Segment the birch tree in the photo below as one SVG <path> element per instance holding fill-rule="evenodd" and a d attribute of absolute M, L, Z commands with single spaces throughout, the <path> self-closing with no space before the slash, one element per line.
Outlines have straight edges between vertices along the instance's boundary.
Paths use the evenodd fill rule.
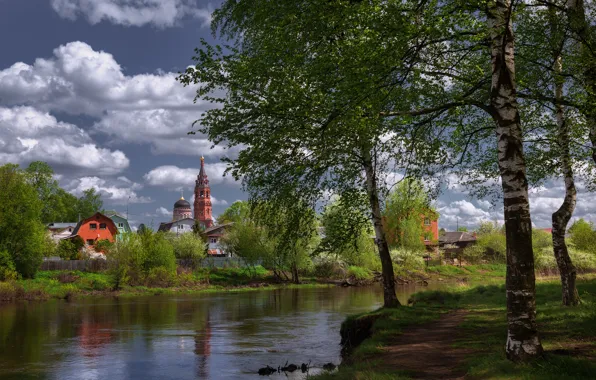
<path fill-rule="evenodd" d="M 480 120 L 482 125 L 472 134 L 490 131 L 496 135 L 495 164 L 501 178 L 507 245 L 507 303 L 508 333 L 506 347 L 507 358 L 517 361 L 531 360 L 542 353 L 535 320 L 535 280 L 527 177 L 517 90 L 513 24 L 515 4 L 509 0 L 427 2 L 290 0 L 284 1 L 226 1 L 215 14 L 214 30 L 233 40 L 225 49 L 204 44 L 194 57 L 197 64 L 179 77 L 183 84 L 199 84 L 198 98 L 220 103 L 221 107 L 207 112 L 200 121 L 203 130 L 213 141 L 246 147 L 231 162 L 235 176 L 244 175 L 246 187 L 256 194 L 267 195 L 287 186 L 313 199 L 330 190 L 340 194 L 358 190 L 367 192 L 383 272 L 384 306 L 399 305 L 395 294 L 393 272 L 381 221 L 384 182 L 383 175 L 389 170 L 427 174 L 453 157 L 444 147 L 463 125 Z"/>

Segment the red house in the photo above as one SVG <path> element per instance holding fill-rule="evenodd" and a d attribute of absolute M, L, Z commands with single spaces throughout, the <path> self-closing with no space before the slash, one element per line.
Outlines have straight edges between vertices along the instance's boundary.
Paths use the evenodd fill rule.
<path fill-rule="evenodd" d="M 101 240 L 107 240 L 114 243 L 115 237 L 118 233 L 117 227 L 112 219 L 98 212 L 90 217 L 79 222 L 73 231 L 71 237 L 78 236 L 88 245 L 95 245 L 95 243 Z"/>

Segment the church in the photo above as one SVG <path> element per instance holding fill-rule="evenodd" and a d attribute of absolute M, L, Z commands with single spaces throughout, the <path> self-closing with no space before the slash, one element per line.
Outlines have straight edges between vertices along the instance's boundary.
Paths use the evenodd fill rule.
<path fill-rule="evenodd" d="M 194 197 L 194 203 L 192 209 L 190 203 L 182 196 L 179 200 L 175 202 L 172 215 L 172 221 L 160 224 L 158 231 L 169 232 L 177 234 L 192 232 L 195 225 L 197 223 L 207 236 L 209 245 L 209 255 L 224 256 L 225 254 L 218 243 L 228 224 L 218 226 L 214 225 L 212 217 L 212 205 L 210 195 L 210 189 L 208 177 L 205 170 L 204 157 L 201 157 L 201 165 L 199 173 L 195 182 Z"/>

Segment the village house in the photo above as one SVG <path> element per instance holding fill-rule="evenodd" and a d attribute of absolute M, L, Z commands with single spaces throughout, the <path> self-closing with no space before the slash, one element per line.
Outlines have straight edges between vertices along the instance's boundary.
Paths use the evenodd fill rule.
<path fill-rule="evenodd" d="M 90 217 L 83 220 L 78 223 L 69 238 L 79 236 L 87 246 L 94 246 L 99 240 L 107 240 L 111 242 L 115 242 L 115 236 L 119 233 L 118 228 L 111 218 L 101 213 L 98 212 Z"/>
<path fill-rule="evenodd" d="M 56 244 L 61 240 L 69 237 L 72 235 L 72 231 L 76 228 L 77 222 L 64 223 L 54 222 L 47 225 L 49 235 Z"/>
<path fill-rule="evenodd" d="M 457 231 L 455 232 L 446 232 L 439 237 L 439 247 L 447 254 L 452 256 L 463 252 L 463 249 L 476 243 L 477 238 L 475 232 L 470 233 L 466 232 Z"/>
<path fill-rule="evenodd" d="M 116 237 L 117 240 L 121 240 L 124 236 L 124 234 L 132 232 L 128 220 L 117 213 L 113 211 L 109 211 L 104 214 L 112 220 L 118 229 L 118 233 Z"/>

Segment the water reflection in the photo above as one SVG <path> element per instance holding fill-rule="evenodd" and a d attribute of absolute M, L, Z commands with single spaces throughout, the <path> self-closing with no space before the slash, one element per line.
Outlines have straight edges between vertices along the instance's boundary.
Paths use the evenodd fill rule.
<path fill-rule="evenodd" d="M 332 287 L 321 289 L 293 289 L 200 295 L 179 297 L 161 296 L 134 298 L 107 298 L 13 304 L 0 307 L 0 378 L 13 379 L 183 379 L 258 378 L 257 369 L 269 365 L 276 367 L 287 362 L 298 364 L 311 362 L 314 367 L 319 367 L 328 362 L 339 363 L 339 327 L 346 315 L 370 310 L 381 306 L 382 295 L 380 287 L 360 288 L 346 288 Z M 408 289 L 399 296 L 404 301 L 414 289 Z M 303 378 L 299 370 L 288 378 Z M 283 373 L 272 377 L 287 378 Z"/>

